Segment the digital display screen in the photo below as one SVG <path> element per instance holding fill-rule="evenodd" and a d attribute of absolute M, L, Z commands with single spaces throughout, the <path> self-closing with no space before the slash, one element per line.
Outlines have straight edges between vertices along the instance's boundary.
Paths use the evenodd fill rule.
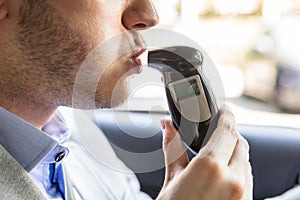
<path fill-rule="evenodd" d="M 197 82 L 194 78 L 193 80 L 191 80 L 179 83 L 174 85 L 174 91 L 176 95 L 177 100 L 179 101 L 186 98 L 193 96 L 197 96 L 200 95 L 200 90 L 198 86 Z"/>

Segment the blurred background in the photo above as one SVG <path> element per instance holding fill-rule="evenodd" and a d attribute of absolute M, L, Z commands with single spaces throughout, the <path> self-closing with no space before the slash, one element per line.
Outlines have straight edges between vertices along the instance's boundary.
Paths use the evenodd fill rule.
<path fill-rule="evenodd" d="M 300 127 L 300 4 L 300 0 L 167 0 L 155 0 L 160 18 L 160 23 L 158 27 L 175 31 L 189 37 L 200 45 L 207 53 L 217 67 L 223 83 L 226 97 L 226 103 L 230 105 L 235 113 L 237 122 L 243 124 L 273 125 L 277 126 Z M 139 91 L 135 91 L 134 97 L 130 101 L 131 109 L 144 110 L 168 110 L 162 99 L 164 94 L 162 88 L 145 88 Z M 150 72 L 145 69 L 142 75 L 147 76 Z M 131 84 L 137 84 L 133 79 Z"/>

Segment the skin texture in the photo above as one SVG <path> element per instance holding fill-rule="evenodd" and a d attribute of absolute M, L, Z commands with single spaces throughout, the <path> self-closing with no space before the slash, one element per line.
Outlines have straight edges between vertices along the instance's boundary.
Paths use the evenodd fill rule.
<path fill-rule="evenodd" d="M 0 72 L 1 83 L 0 100 L 1 106 L 18 115 L 38 127 L 42 126 L 49 118 L 59 105 L 71 106 L 74 82 L 78 71 L 85 58 L 94 49 L 105 41 L 109 40 L 120 34 L 127 32 L 121 40 L 114 40 L 112 45 L 119 48 L 118 54 L 111 58 L 111 63 L 102 64 L 100 59 L 91 72 L 84 78 L 88 80 L 90 75 L 100 71 L 99 83 L 94 95 L 97 108 L 111 107 L 111 97 L 114 90 L 119 91 L 116 99 L 120 99 L 114 107 L 126 99 L 127 95 L 126 73 L 135 67 L 130 59 L 132 53 L 146 47 L 137 31 L 148 28 L 158 23 L 158 18 L 151 1 L 130 1 L 120 0 L 111 2 L 107 0 L 95 1 L 80 0 L 76 1 L 60 0 L 53 1 L 27 0 L 8 0 L 3 2 L 1 7 L 8 10 L 8 15 L 0 21 L 0 40 L 1 50 L 0 61 L 1 65 Z M 101 54 L 102 57 L 109 56 L 109 50 L 106 55 Z"/>
<path fill-rule="evenodd" d="M 53 0 L 49 1 L 37 0 L 0 0 L 0 105 L 10 111 L 39 128 L 49 119 L 57 107 L 61 105 L 72 106 L 77 105 L 78 108 L 90 108 L 83 105 L 87 96 L 91 96 L 97 108 L 103 108 L 120 105 L 127 97 L 126 81 L 129 76 L 138 69 L 138 63 L 133 62 L 135 55 L 146 47 L 138 31 L 152 27 L 158 23 L 158 17 L 151 1 L 147 0 Z M 162 121 L 164 136 L 164 150 L 167 168 L 164 186 L 158 198 L 166 200 L 171 199 L 217 199 L 252 199 L 252 185 L 251 168 L 248 155 L 249 147 L 246 141 L 237 132 L 232 113 L 228 109 L 222 108 L 218 127 L 206 147 L 189 163 L 178 134 L 169 121 Z M 96 83 L 95 89 L 89 91 L 88 86 Z M 74 92 L 76 99 L 83 100 L 74 104 Z M 92 52 L 96 53 L 94 57 L 90 56 Z"/>

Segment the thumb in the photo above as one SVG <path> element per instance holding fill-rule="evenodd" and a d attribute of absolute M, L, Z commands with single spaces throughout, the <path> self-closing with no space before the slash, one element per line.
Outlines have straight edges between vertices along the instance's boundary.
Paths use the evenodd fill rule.
<path fill-rule="evenodd" d="M 180 137 L 176 129 L 175 129 L 171 120 L 161 120 L 161 124 L 163 133 L 163 153 L 164 151 L 166 169 L 164 187 L 166 187 L 169 182 L 176 176 L 179 175 L 188 164 L 189 162 L 185 147 L 184 146 Z"/>

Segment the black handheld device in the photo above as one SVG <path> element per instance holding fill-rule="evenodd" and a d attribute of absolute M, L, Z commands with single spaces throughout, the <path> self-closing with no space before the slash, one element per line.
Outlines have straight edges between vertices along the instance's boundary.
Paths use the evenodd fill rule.
<path fill-rule="evenodd" d="M 148 52 L 148 66 L 161 72 L 163 77 L 168 104 L 172 120 L 175 127 L 178 131 L 182 139 L 188 148 L 195 154 L 206 144 L 216 127 L 219 114 L 216 100 L 212 91 L 204 75 L 202 68 L 203 60 L 203 56 L 200 51 L 194 48 L 185 46 L 174 46 L 155 50 Z"/>

